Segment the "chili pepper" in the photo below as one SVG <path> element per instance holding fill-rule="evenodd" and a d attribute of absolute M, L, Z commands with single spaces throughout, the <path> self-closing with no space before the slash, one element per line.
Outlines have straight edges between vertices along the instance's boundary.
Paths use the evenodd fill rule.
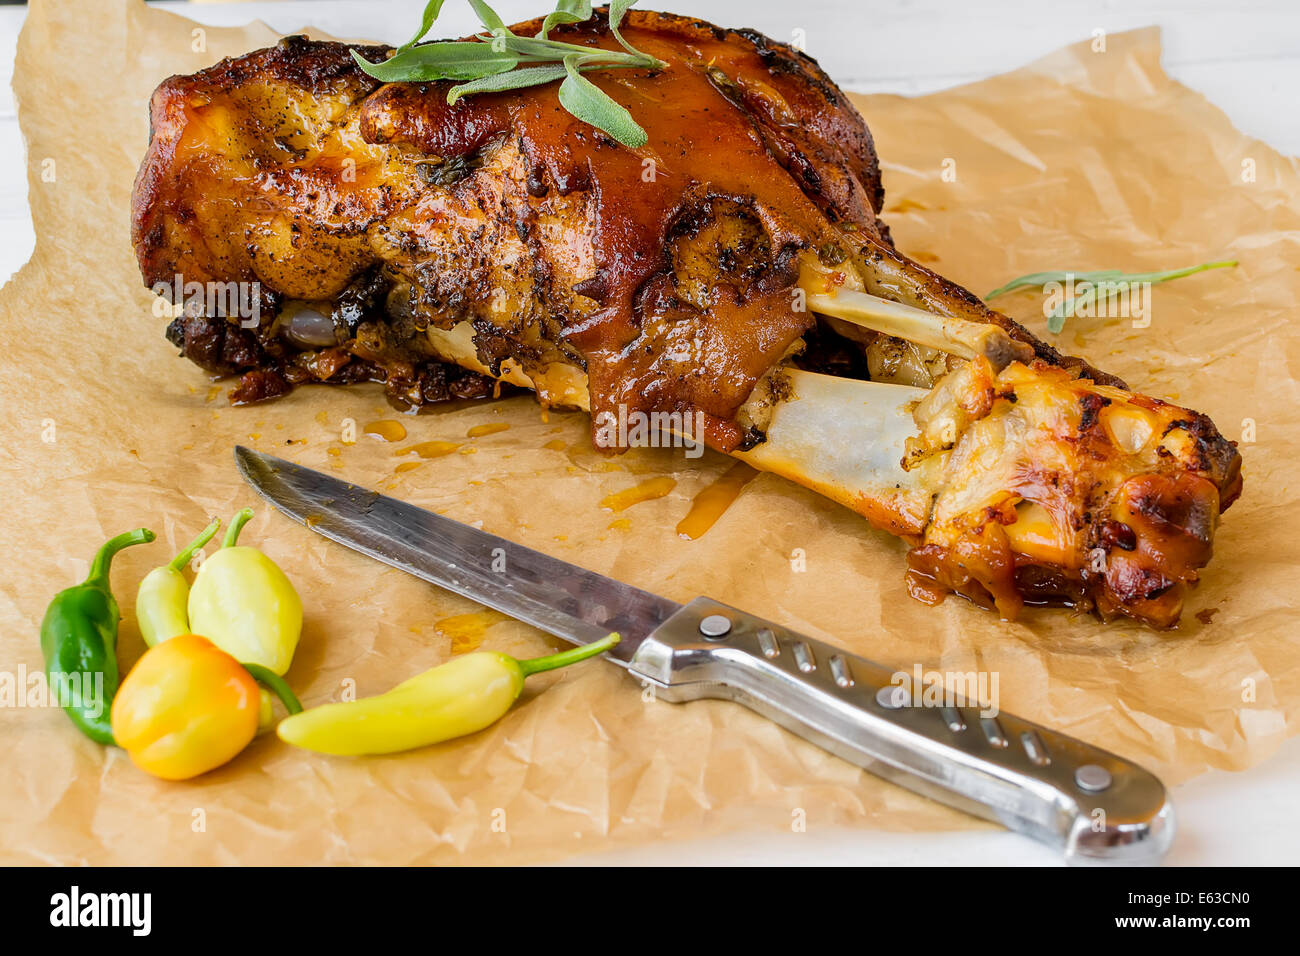
<path fill-rule="evenodd" d="M 96 553 L 85 581 L 56 595 L 47 609 L 41 625 L 41 644 L 47 673 L 51 684 L 69 717 L 91 740 L 110 745 L 114 743 L 109 710 L 118 687 L 116 643 L 120 612 L 110 588 L 110 567 L 114 556 L 125 547 L 154 541 L 155 535 L 151 530 L 140 528 L 112 537 Z"/>
<path fill-rule="evenodd" d="M 502 718 L 521 693 L 526 677 L 593 657 L 618 643 L 619 635 L 613 634 L 589 645 L 535 659 L 521 661 L 500 652 L 480 652 L 463 655 L 405 681 L 384 694 L 352 702 L 326 704 L 283 719 L 276 729 L 282 740 L 302 748 L 335 755 L 383 754 L 413 749 L 477 732 Z"/>
<path fill-rule="evenodd" d="M 243 665 L 204 637 L 185 633 L 158 644 L 146 651 L 122 683 L 112 708 L 112 726 L 117 740 L 138 768 L 166 780 L 186 780 L 222 765 L 244 749 L 257 732 L 261 701 L 258 680 L 269 682 L 291 713 L 302 711 L 296 699 L 280 677 L 257 664 Z"/>
<path fill-rule="evenodd" d="M 170 638 L 191 632 L 188 617 L 188 602 L 190 586 L 181 570 L 193 559 L 195 553 L 213 537 L 221 524 L 220 519 L 215 519 L 168 564 L 154 569 L 141 581 L 136 600 L 136 618 L 146 645 L 152 646 Z M 260 688 L 260 704 L 258 734 L 262 733 L 274 726 L 273 695 L 264 688 Z"/>
<path fill-rule="evenodd" d="M 255 548 L 235 545 L 242 527 L 253 515 L 252 509 L 244 508 L 234 517 L 224 537 L 221 548 L 203 562 L 196 575 L 188 600 L 189 626 L 237 659 L 261 664 L 277 674 L 283 674 L 288 670 L 301 633 L 302 619 L 301 600 L 282 570 L 269 558 Z"/>
<path fill-rule="evenodd" d="M 286 681 L 268 668 L 249 662 L 243 662 L 242 666 L 263 686 L 259 688 L 259 705 L 257 734 L 261 735 L 273 727 L 275 723 L 274 702 L 277 697 L 285 707 L 289 715 L 301 713 L 303 708 Z"/>
<path fill-rule="evenodd" d="M 137 622 L 146 644 L 151 647 L 170 638 L 190 632 L 187 605 L 190 589 L 182 570 L 191 560 L 196 552 L 214 536 L 220 525 L 220 519 L 214 519 L 202 533 L 192 541 L 170 562 L 149 572 L 142 581 L 137 592 L 136 605 Z"/>
<path fill-rule="evenodd" d="M 260 735 L 271 729 L 275 725 L 274 704 L 274 696 L 263 686 L 260 691 L 258 723 L 257 734 Z"/>

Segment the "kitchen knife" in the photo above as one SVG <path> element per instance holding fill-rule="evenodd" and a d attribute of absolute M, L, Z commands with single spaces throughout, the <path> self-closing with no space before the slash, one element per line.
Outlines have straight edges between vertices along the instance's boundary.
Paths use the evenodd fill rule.
<path fill-rule="evenodd" d="M 664 700 L 677 703 L 711 696 L 740 702 L 842 758 L 909 789 L 1061 848 L 1069 862 L 1151 863 L 1166 853 L 1175 832 L 1173 809 L 1163 784 L 1149 771 L 1114 754 L 1007 713 L 982 717 L 978 706 L 923 706 L 901 688 L 895 671 L 704 596 L 682 605 L 423 509 L 336 478 L 241 446 L 234 451 L 239 470 L 250 485 L 280 511 L 329 539 L 573 643 L 585 644 L 618 630 L 623 640 L 606 655 Z"/>

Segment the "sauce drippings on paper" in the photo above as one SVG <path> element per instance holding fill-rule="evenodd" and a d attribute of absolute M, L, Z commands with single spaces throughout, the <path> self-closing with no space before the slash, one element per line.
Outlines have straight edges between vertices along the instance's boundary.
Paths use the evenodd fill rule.
<path fill-rule="evenodd" d="M 466 437 L 475 438 L 487 436 L 508 430 L 511 426 L 507 423 L 489 423 L 471 427 L 467 430 Z"/>
<path fill-rule="evenodd" d="M 437 632 L 451 641 L 450 654 L 457 655 L 477 650 L 484 640 L 488 628 L 508 619 L 507 615 L 493 610 L 484 609 L 480 611 L 446 617 L 435 622 L 434 627 Z"/>
<path fill-rule="evenodd" d="M 670 493 L 676 486 L 676 480 L 668 477 L 656 477 L 626 489 L 607 495 L 600 503 L 601 508 L 615 512 L 621 512 L 637 504 L 663 497 Z"/>
<path fill-rule="evenodd" d="M 400 454 L 415 454 L 424 459 L 430 459 L 437 458 L 452 454 L 462 447 L 460 443 L 438 440 L 431 440 L 412 445 L 402 450 Z"/>
<path fill-rule="evenodd" d="M 407 434 L 406 428 L 399 422 L 394 420 L 380 420 L 371 422 L 364 426 L 363 433 L 387 442 L 394 442 L 401 441 L 406 438 Z"/>
<path fill-rule="evenodd" d="M 734 464 L 721 476 L 697 493 L 686 516 L 675 526 L 679 537 L 693 540 L 699 538 L 715 524 L 738 497 L 746 484 L 759 474 L 750 466 L 742 462 Z"/>

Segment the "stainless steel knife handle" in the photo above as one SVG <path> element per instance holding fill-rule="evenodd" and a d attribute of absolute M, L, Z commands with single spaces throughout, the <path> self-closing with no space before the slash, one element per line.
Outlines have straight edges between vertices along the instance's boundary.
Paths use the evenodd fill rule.
<path fill-rule="evenodd" d="M 901 692 L 894 671 L 707 598 L 698 598 L 672 616 L 643 641 L 631 661 L 630 671 L 655 686 L 657 695 L 673 702 L 709 697 L 737 700 L 842 758 L 912 790 L 1061 848 L 1069 862 L 1155 863 L 1169 847 L 1175 831 L 1173 809 L 1162 782 L 1147 770 L 1114 754 L 1004 712 L 983 718 L 978 706 L 917 706 Z"/>

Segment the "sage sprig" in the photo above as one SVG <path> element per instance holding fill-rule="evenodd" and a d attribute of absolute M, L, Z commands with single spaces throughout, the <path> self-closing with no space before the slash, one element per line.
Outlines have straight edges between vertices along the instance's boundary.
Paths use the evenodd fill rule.
<path fill-rule="evenodd" d="M 609 50 L 549 39 L 549 32 L 558 25 L 582 22 L 594 15 L 590 0 L 559 0 L 535 37 L 518 36 L 484 0 L 468 0 L 486 32 L 470 40 L 420 43 L 433 26 L 446 0 L 430 0 L 424 9 L 419 31 L 387 60 L 372 64 L 353 50 L 352 57 L 365 73 L 384 82 L 460 81 L 446 94 L 449 105 L 468 95 L 524 88 L 562 81 L 558 92 L 561 105 L 576 118 L 597 128 L 627 147 L 638 148 L 647 142 L 647 134 L 626 109 L 582 74 L 595 70 L 637 68 L 660 70 L 668 65 L 663 61 L 635 49 L 622 35 L 618 27 L 635 0 L 612 0 L 609 6 L 609 25 L 622 50 Z"/>
<path fill-rule="evenodd" d="M 1043 287 L 1052 282 L 1087 284 L 1078 294 L 1062 300 L 1048 315 L 1048 331 L 1057 335 L 1063 330 L 1066 319 L 1071 317 L 1083 306 L 1094 303 L 1102 295 L 1108 298 L 1124 286 L 1142 283 L 1157 284 L 1208 270 L 1236 266 L 1237 260 L 1225 260 L 1165 271 L 1138 273 L 1126 273 L 1120 270 L 1103 270 L 1088 272 L 1050 271 L 1028 274 L 1016 278 L 987 294 L 986 300 L 1027 287 Z"/>

